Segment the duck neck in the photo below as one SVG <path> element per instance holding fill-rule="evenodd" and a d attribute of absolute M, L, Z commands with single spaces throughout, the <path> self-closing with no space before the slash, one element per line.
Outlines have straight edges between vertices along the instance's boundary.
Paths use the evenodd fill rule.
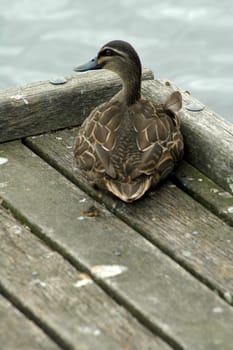
<path fill-rule="evenodd" d="M 128 106 L 129 106 L 135 103 L 140 99 L 141 95 L 141 68 L 135 67 L 131 67 L 134 68 L 126 71 L 128 72 L 122 72 L 121 77 L 123 82 L 123 86 L 122 93 L 125 100 Z"/>

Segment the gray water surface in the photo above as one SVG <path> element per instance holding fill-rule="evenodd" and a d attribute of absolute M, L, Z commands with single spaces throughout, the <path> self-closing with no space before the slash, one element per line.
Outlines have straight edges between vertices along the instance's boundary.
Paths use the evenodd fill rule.
<path fill-rule="evenodd" d="M 0 88 L 4 88 L 63 75 L 70 74 L 74 66 L 84 62 L 93 57 L 101 46 L 110 40 L 121 39 L 129 41 L 137 50 L 143 63 L 154 71 L 156 77 L 169 79 L 192 94 L 227 119 L 233 121 L 233 2 L 229 0 L 198 0 L 194 1 L 184 0 L 107 0 L 103 1 L 79 0 L 0 0 Z"/>

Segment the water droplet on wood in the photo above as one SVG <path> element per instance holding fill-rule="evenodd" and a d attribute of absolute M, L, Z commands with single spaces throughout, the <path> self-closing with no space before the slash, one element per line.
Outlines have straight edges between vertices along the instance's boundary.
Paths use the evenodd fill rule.
<path fill-rule="evenodd" d="M 211 188 L 210 191 L 212 193 L 218 193 L 220 191 L 216 188 Z"/>
<path fill-rule="evenodd" d="M 229 206 L 231 207 L 228 207 L 227 211 L 229 212 L 227 213 L 233 213 L 233 206 Z"/>
<path fill-rule="evenodd" d="M 116 276 L 123 273 L 127 271 L 128 268 L 126 266 L 118 265 L 97 265 L 92 267 L 91 271 L 96 274 L 99 278 L 108 278 Z"/>
<path fill-rule="evenodd" d="M 121 252 L 119 250 L 115 250 L 114 253 L 115 256 L 121 256 Z"/>
<path fill-rule="evenodd" d="M 215 307 L 215 309 L 214 307 L 212 311 L 215 313 L 222 313 L 223 311 L 224 310 L 220 307 Z"/>
<path fill-rule="evenodd" d="M 0 165 L 2 165 L 8 162 L 8 158 L 2 157 L 0 157 Z"/>
<path fill-rule="evenodd" d="M 192 256 L 192 253 L 189 251 L 186 250 L 182 251 L 183 256 L 187 257 L 188 258 Z"/>
<path fill-rule="evenodd" d="M 86 202 L 87 199 L 85 197 L 81 197 L 83 198 L 80 198 L 79 202 L 82 203 Z"/>
<path fill-rule="evenodd" d="M 232 294 L 228 291 L 226 291 L 223 296 L 224 296 L 224 299 L 230 304 L 232 304 L 233 302 L 233 298 Z"/>
<path fill-rule="evenodd" d="M 224 192 L 220 192 L 217 194 L 221 197 L 226 198 L 231 198 L 232 196 L 229 192 L 223 191 Z"/>
<path fill-rule="evenodd" d="M 186 177 L 186 180 L 190 181 L 194 181 L 194 178 L 192 177 Z"/>

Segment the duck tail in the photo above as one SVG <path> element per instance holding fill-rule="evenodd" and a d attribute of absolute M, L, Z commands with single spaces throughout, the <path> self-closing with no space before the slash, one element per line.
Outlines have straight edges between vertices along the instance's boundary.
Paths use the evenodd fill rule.
<path fill-rule="evenodd" d="M 141 180 L 143 181 L 139 181 L 132 183 L 122 183 L 114 181 L 109 180 L 106 184 L 107 189 L 113 194 L 125 202 L 132 202 L 138 199 L 143 196 L 146 191 L 148 190 L 151 185 L 152 181 L 152 178 L 148 177 Z"/>

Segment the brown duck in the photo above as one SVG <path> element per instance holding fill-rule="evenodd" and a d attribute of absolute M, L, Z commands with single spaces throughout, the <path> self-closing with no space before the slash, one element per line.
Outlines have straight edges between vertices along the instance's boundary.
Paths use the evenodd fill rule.
<path fill-rule="evenodd" d="M 121 91 L 108 101 L 95 108 L 86 119 L 80 128 L 74 146 L 74 153 L 77 164 L 92 184 L 109 191 L 125 202 L 131 202 L 140 198 L 150 187 L 155 185 L 172 171 L 175 165 L 183 157 L 183 140 L 180 130 L 179 118 L 176 114 L 182 107 L 182 97 L 178 91 L 174 91 L 163 104 L 156 104 L 152 101 L 141 98 L 141 62 L 134 48 L 127 42 L 116 40 L 108 43 L 101 48 L 96 58 L 84 65 L 77 67 L 75 71 L 84 71 L 103 68 L 108 69 L 118 74 L 122 80 L 123 86 Z"/>

